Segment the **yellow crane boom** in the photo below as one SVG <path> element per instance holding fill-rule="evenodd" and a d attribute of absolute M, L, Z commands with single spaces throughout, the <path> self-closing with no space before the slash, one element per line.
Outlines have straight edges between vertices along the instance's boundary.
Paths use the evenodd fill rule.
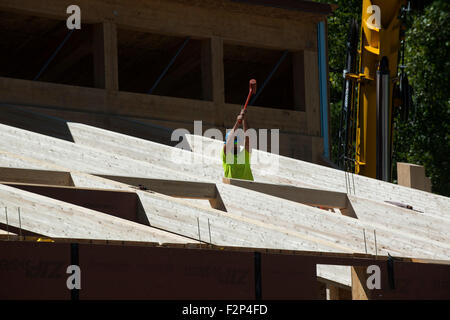
<path fill-rule="evenodd" d="M 400 17 L 402 6 L 406 5 L 406 0 L 391 1 L 379 0 L 363 0 L 359 57 L 359 74 L 355 75 L 358 82 L 358 90 L 356 112 L 356 137 L 355 160 L 355 173 L 387 181 L 391 181 L 391 166 L 393 137 L 392 133 L 393 119 L 392 106 L 393 98 L 393 88 L 397 78 L 398 57 L 400 48 L 400 32 L 402 25 Z"/>

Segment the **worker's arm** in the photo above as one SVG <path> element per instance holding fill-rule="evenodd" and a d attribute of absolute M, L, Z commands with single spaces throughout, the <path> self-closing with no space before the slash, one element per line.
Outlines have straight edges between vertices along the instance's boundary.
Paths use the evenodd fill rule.
<path fill-rule="evenodd" d="M 228 150 L 231 151 L 232 151 L 234 147 L 234 133 L 242 122 L 244 118 L 244 114 L 242 110 L 237 117 L 237 118 L 232 130 L 231 130 L 225 145 L 224 144 L 223 150 L 226 155 L 227 148 L 228 146 Z"/>
<path fill-rule="evenodd" d="M 243 122 L 243 127 L 244 133 L 246 133 L 249 127 L 248 120 L 247 121 L 247 116 L 246 111 L 248 110 L 243 110 L 243 119 L 242 124 Z M 245 150 L 250 153 L 251 151 L 250 143 L 249 141 L 249 137 L 247 134 L 245 137 Z"/>

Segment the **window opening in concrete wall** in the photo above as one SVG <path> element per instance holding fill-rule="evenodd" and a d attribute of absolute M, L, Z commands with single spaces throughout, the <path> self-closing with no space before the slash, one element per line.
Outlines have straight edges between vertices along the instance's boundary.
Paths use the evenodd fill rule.
<path fill-rule="evenodd" d="M 126 91 L 138 93 L 148 93 L 172 59 L 177 53 L 187 38 L 188 37 L 162 35 L 118 28 L 118 35 L 119 90 Z M 155 88 L 152 94 L 157 95 L 202 100 L 202 92 L 201 53 L 201 41 L 190 38 L 189 40 L 159 83 Z"/>
<path fill-rule="evenodd" d="M 246 96 L 246 92 L 247 88 L 245 84 L 252 78 L 256 79 L 258 83 L 258 90 L 260 90 L 264 82 L 271 73 L 283 55 L 284 51 L 263 49 L 229 44 L 224 44 L 224 64 L 225 86 L 225 102 L 233 104 L 243 104 Z M 254 103 L 255 106 L 259 106 L 282 109 L 294 109 L 294 93 L 292 58 L 292 54 L 288 53 L 275 72 L 257 99 Z"/>
<path fill-rule="evenodd" d="M 61 48 L 44 71 L 43 68 L 70 32 L 67 28 L 65 20 L 51 19 L 15 13 L 0 11 L 0 76 L 14 78 L 32 80 L 90 87 L 94 87 L 92 40 L 92 25 L 83 24 L 81 30 L 75 30 Z"/>

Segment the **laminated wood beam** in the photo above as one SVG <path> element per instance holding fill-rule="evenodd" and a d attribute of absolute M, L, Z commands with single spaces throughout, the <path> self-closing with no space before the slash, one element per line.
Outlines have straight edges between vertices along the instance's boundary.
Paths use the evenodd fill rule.
<path fill-rule="evenodd" d="M 215 184 L 213 183 L 209 183 L 186 181 L 172 180 L 156 179 L 133 177 L 105 175 L 94 174 L 97 176 L 103 178 L 112 180 L 130 185 L 145 190 L 147 189 L 159 193 L 175 197 L 195 199 L 205 199 L 209 200 L 212 207 L 219 210 L 226 211 L 226 209 Z"/>
<path fill-rule="evenodd" d="M 326 288 L 330 286 L 346 290 L 351 290 L 351 286 L 346 285 L 329 279 L 318 276 L 317 277 L 317 281 L 322 284 L 325 285 Z"/>
<path fill-rule="evenodd" d="M 425 172 L 425 168 L 422 166 L 408 163 L 404 163 L 398 162 L 397 165 L 398 184 L 404 186 L 417 189 L 428 192 L 431 192 L 431 186 L 429 178 L 426 177 Z"/>
<path fill-rule="evenodd" d="M 235 179 L 223 178 L 224 183 L 245 188 L 270 195 L 312 206 L 319 206 L 325 208 L 334 208 L 345 209 L 347 206 L 347 196 L 345 193 L 322 190 L 297 187 L 286 185 L 280 185 L 264 183 Z"/>
<path fill-rule="evenodd" d="M 123 219 L 91 209 L 59 201 L 52 198 L 29 192 L 5 185 L 0 184 L 0 206 L 8 208 L 8 228 L 18 235 L 21 227 L 23 236 L 25 231 L 52 238 L 57 237 L 61 238 L 115 240 L 143 241 L 164 243 L 169 242 L 183 243 L 196 241 L 138 223 Z M 0 224 L 7 224 L 5 214 L 0 214 Z M 21 214 L 19 219 L 17 208 L 19 204 Z M 10 227 L 16 227 L 15 231 Z"/>
<path fill-rule="evenodd" d="M 34 193 L 80 206 L 112 215 L 124 219 L 135 222 L 140 222 L 138 218 L 138 198 L 136 194 L 137 193 L 117 190 L 108 190 L 61 186 L 24 183 L 0 182 L 1 184 Z"/>
<path fill-rule="evenodd" d="M 0 167 L 0 181 L 9 182 L 21 183 L 38 184 L 60 186 L 74 186 L 74 183 L 69 172 L 28 169 L 14 168 L 4 167 Z"/>
<path fill-rule="evenodd" d="M 0 239 L 9 239 L 11 240 L 15 238 L 13 237 L 17 237 L 17 239 L 23 239 L 23 237 L 46 237 L 43 234 L 34 232 L 26 227 L 19 228 L 19 227 L 9 224 L 3 223 L 5 222 L 0 222 Z"/>
<path fill-rule="evenodd" d="M 371 291 L 367 288 L 366 284 L 367 276 L 366 271 L 367 267 L 361 266 L 352 266 L 351 269 L 352 292 L 352 300 L 367 300 L 371 299 Z"/>
<path fill-rule="evenodd" d="M 22 107 L 14 105 L 0 104 L 0 123 L 3 124 L 20 128 L 38 133 L 43 134 L 72 142 L 74 141 L 66 122 L 57 120 L 56 118 L 48 116 L 40 112 L 34 112 Z"/>
<path fill-rule="evenodd" d="M 1 208 L 8 207 L 8 221 L 6 217 L 6 212 L 0 215 L 0 229 L 12 231 L 18 235 L 40 237 L 61 237 L 110 240 L 122 240 L 183 243 L 196 241 L 172 232 L 152 227 L 143 215 L 139 199 L 136 193 L 132 191 L 111 190 L 14 183 L 0 183 L 0 200 Z M 19 213 L 18 204 L 20 208 L 21 216 Z"/>
<path fill-rule="evenodd" d="M 142 190 L 148 190 L 168 195 L 175 197 L 197 199 L 207 199 L 215 197 L 215 184 L 211 183 L 202 183 L 186 181 L 156 179 L 133 177 L 93 174 L 99 177 L 116 181 L 137 187 L 142 187 Z"/>

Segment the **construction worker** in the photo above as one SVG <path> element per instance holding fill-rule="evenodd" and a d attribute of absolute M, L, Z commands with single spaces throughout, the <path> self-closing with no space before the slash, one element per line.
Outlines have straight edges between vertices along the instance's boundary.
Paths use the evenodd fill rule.
<path fill-rule="evenodd" d="M 236 122 L 232 130 L 229 131 L 226 135 L 224 144 L 221 155 L 223 161 L 224 175 L 227 178 L 232 178 L 254 181 L 250 165 L 250 155 L 251 151 L 249 137 L 245 133 L 248 129 L 248 125 L 246 113 L 247 109 L 242 109 L 240 113 L 237 117 Z M 245 143 L 241 151 L 241 142 L 243 139 L 239 139 L 236 135 L 236 131 L 239 127 L 242 124 L 245 137 Z"/>

